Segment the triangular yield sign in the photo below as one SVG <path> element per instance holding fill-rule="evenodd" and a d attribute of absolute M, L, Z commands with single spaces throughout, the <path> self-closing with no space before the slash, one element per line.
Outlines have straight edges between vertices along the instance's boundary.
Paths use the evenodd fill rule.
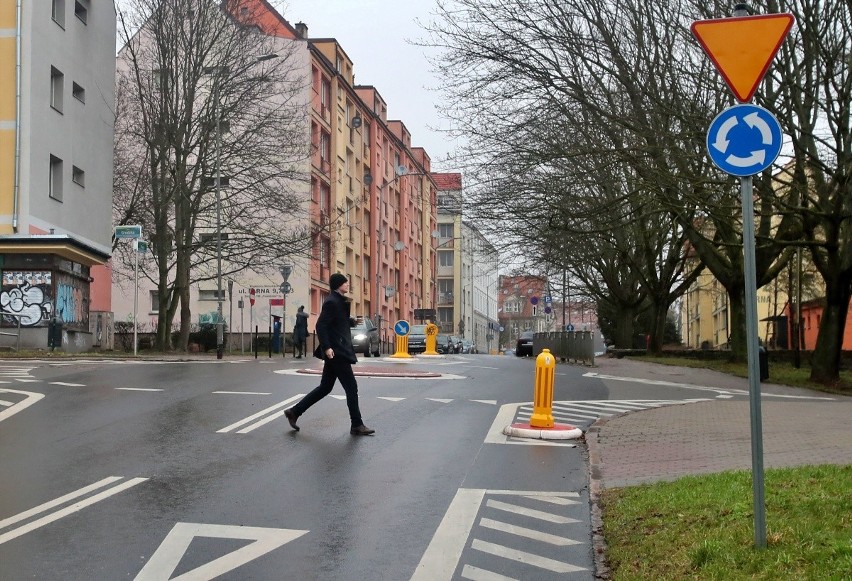
<path fill-rule="evenodd" d="M 226 573 L 307 533 L 303 530 L 284 529 L 192 523 L 177 523 L 137 576 L 134 581 L 160 581 L 169 579 L 173 581 L 195 581 L 210 580 Z M 188 548 L 193 538 L 198 537 L 251 540 L 255 541 L 249 544 L 176 577 L 171 576 Z"/>
<path fill-rule="evenodd" d="M 786 37 L 794 21 L 793 14 L 785 13 L 695 21 L 691 27 L 692 32 L 715 65 L 738 100 L 743 103 L 750 102 L 760 82 L 766 73 L 781 44 Z"/>

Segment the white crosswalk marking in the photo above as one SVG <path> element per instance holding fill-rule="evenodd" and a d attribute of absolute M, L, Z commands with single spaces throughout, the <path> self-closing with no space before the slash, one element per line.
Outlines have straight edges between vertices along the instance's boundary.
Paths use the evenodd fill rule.
<path fill-rule="evenodd" d="M 575 566 L 571 564 L 541 556 L 531 553 L 476 539 L 474 539 L 472 545 L 473 549 L 488 553 L 492 555 L 531 565 L 558 573 L 569 573 L 586 570 L 584 568 Z"/>
<path fill-rule="evenodd" d="M 564 524 L 579 522 L 577 520 L 546 512 L 527 508 L 499 501 L 489 499 L 486 503 L 487 507 L 542 520 L 555 523 Z"/>
<path fill-rule="evenodd" d="M 520 581 L 517 579 L 512 577 L 508 577 L 500 574 L 475 567 L 466 564 L 463 569 L 461 574 L 462 578 L 472 581 Z"/>
<path fill-rule="evenodd" d="M 555 421 L 577 426 L 589 426 L 601 417 L 607 418 L 630 412 L 672 405 L 681 405 L 698 401 L 706 401 L 702 399 L 692 399 L 688 400 L 605 400 L 563 401 L 553 402 L 551 411 Z M 533 412 L 533 404 L 520 405 L 515 416 L 522 420 L 529 420 Z"/>
<path fill-rule="evenodd" d="M 581 544 L 580 542 L 556 535 L 540 531 L 506 523 L 486 518 L 482 518 L 479 522 L 480 526 L 539 541 L 558 546 L 566 546 L 576 544 Z"/>

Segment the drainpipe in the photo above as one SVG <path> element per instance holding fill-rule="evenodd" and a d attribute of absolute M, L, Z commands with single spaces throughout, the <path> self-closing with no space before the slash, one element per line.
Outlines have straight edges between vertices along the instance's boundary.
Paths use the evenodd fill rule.
<path fill-rule="evenodd" d="M 13 232 L 18 233 L 18 216 L 20 183 L 21 134 L 21 96 L 22 74 L 21 70 L 22 54 L 21 40 L 22 34 L 22 0 L 17 0 L 16 13 L 16 110 L 15 133 L 15 154 L 14 177 L 13 211 L 12 222 Z"/>

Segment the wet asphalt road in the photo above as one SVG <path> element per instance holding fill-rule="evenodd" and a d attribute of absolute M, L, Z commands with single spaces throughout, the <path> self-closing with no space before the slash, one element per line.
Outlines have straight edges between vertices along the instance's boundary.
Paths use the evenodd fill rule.
<path fill-rule="evenodd" d="M 488 579 L 486 571 L 517 579 L 594 578 L 589 526 L 588 475 L 584 445 L 514 443 L 493 434 L 505 405 L 531 402 L 533 395 L 533 360 L 474 354 L 450 357 L 421 368 L 450 375 L 439 379 L 358 378 L 364 422 L 378 431 L 374 437 L 352 437 L 341 387 L 299 419 L 301 432 L 292 432 L 281 412 L 319 382 L 317 377 L 289 373 L 306 362 L 277 359 L 139 363 L 2 361 L 0 367 L 7 409 L 18 409 L 0 420 L 0 577 L 5 581 L 24 579 L 103 580 L 122 579 L 245 579 L 390 580 Z M 554 400 L 606 400 L 610 394 L 605 381 L 583 376 L 587 367 L 559 366 Z"/>

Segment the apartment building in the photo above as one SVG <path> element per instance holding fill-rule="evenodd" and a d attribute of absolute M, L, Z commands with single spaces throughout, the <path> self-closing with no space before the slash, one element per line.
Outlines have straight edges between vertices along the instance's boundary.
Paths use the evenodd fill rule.
<path fill-rule="evenodd" d="M 62 324 L 62 348 L 71 351 L 85 350 L 108 339 L 111 329 L 109 317 L 111 273 L 107 265 L 111 252 L 111 226 L 116 13 L 113 4 L 88 0 L 43 0 L 22 2 L 0 2 L 0 269 L 2 273 L 1 301 L 3 334 L 0 345 L 15 344 L 17 338 L 4 334 L 21 324 L 21 346 L 40 348 L 48 347 L 48 323 L 54 319 Z"/>
<path fill-rule="evenodd" d="M 543 277 L 531 275 L 501 276 L 499 278 L 499 295 L 498 300 L 499 322 L 502 329 L 500 333 L 500 345 L 505 348 L 513 348 L 520 334 L 524 331 L 542 332 L 548 330 L 545 299 L 548 291 L 547 280 Z"/>

